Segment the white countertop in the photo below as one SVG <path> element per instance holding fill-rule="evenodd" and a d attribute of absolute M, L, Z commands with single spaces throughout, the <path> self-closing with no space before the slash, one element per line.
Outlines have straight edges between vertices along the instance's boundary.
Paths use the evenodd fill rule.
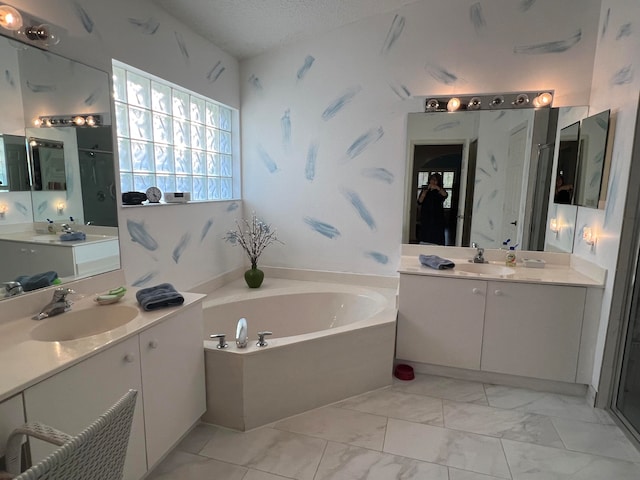
<path fill-rule="evenodd" d="M 470 263 L 468 258 L 457 258 L 445 257 L 456 264 L 456 268 L 439 270 L 424 266 L 420 263 L 418 255 L 402 255 L 398 272 L 403 274 L 437 276 L 455 278 L 529 283 L 580 286 L 604 288 L 604 279 L 582 273 L 574 268 L 570 264 L 552 263 L 547 263 L 544 268 L 525 268 L 520 260 L 515 267 L 510 267 L 513 273 L 506 275 L 487 273 L 472 273 L 464 271 L 464 267 Z M 506 266 L 504 261 L 488 261 L 489 265 Z"/>
<path fill-rule="evenodd" d="M 137 334 L 151 326 L 175 315 L 183 308 L 202 301 L 206 296 L 201 294 L 181 292 L 185 300 L 183 306 L 164 308 L 149 312 L 143 311 L 136 300 L 135 293 L 138 289 L 130 287 L 122 300 L 114 305 L 124 305 L 136 307 L 139 312 L 133 320 L 121 326 L 100 334 L 74 340 L 53 342 L 32 340 L 30 335 L 32 330 L 45 322 L 54 322 L 65 315 L 65 313 L 39 321 L 33 320 L 28 316 L 0 323 L 0 401 L 5 399 L 46 378 L 87 358 L 96 353 Z M 74 301 L 72 311 L 106 308 L 95 303 L 93 294 Z"/>
<path fill-rule="evenodd" d="M 74 246 L 116 240 L 118 240 L 118 236 L 108 235 L 86 234 L 86 240 L 64 241 L 60 240 L 61 233 L 51 234 L 42 234 L 31 231 L 26 232 L 4 233 L 0 234 L 0 240 L 16 241 L 35 244 L 41 244 L 63 246 Z"/>

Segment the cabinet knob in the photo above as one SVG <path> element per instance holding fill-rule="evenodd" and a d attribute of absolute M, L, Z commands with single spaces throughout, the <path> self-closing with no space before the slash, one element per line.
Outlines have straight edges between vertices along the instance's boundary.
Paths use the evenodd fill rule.
<path fill-rule="evenodd" d="M 154 349 L 156 349 L 158 346 L 158 341 L 156 340 L 150 340 L 148 344 L 149 348 Z"/>
<path fill-rule="evenodd" d="M 479 295 L 483 294 L 482 290 L 479 288 L 473 288 L 472 291 L 473 294 Z"/>
<path fill-rule="evenodd" d="M 130 353 L 129 353 L 124 356 L 124 361 L 128 363 L 133 363 L 135 360 L 135 355 Z"/>
<path fill-rule="evenodd" d="M 502 290 L 498 289 L 497 288 L 494 292 L 494 294 L 497 296 L 499 296 L 503 295 L 503 294 Z"/>

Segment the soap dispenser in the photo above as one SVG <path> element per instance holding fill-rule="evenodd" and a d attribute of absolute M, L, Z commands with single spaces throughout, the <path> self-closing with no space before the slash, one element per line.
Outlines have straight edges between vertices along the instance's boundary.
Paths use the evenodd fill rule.
<path fill-rule="evenodd" d="M 236 346 L 239 348 L 246 348 L 248 343 L 248 330 L 247 321 L 244 317 L 239 320 L 237 325 L 236 334 Z"/>
<path fill-rule="evenodd" d="M 512 246 L 508 248 L 510 249 L 506 255 L 505 264 L 510 267 L 515 267 L 516 265 L 516 259 L 515 248 L 516 247 Z"/>

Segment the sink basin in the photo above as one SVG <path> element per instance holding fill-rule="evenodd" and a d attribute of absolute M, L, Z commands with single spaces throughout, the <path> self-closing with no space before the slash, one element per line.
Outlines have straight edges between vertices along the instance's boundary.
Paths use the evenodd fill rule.
<path fill-rule="evenodd" d="M 52 342 L 73 340 L 103 333 L 128 323 L 138 315 L 138 309 L 131 306 L 102 306 L 81 310 L 67 312 L 46 319 L 31 331 L 31 338 L 35 340 Z"/>
<path fill-rule="evenodd" d="M 478 263 L 456 263 L 455 271 L 458 271 L 473 274 L 480 274 L 493 275 L 508 276 L 514 274 L 515 270 L 512 268 L 500 265 L 485 263 L 482 264 Z"/>

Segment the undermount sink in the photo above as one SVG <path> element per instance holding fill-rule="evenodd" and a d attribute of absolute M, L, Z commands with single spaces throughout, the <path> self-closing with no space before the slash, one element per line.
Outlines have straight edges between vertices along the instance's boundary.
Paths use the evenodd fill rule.
<path fill-rule="evenodd" d="M 512 275 L 516 272 L 513 268 L 489 263 L 464 263 L 456 263 L 455 270 L 458 271 L 473 274 L 479 274 L 494 275 L 507 276 Z"/>
<path fill-rule="evenodd" d="M 49 342 L 75 340 L 110 331 L 131 321 L 138 315 L 138 309 L 131 306 L 98 306 L 87 309 L 67 312 L 46 319 L 31 331 L 31 339 Z"/>

